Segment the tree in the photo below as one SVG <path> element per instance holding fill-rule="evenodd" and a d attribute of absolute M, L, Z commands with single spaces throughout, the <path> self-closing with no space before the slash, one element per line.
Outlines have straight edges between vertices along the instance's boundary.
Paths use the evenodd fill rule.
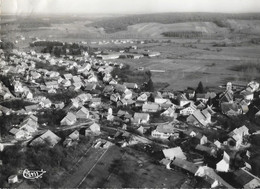
<path fill-rule="evenodd" d="M 149 79 L 145 87 L 146 91 L 151 92 L 155 91 L 154 90 L 154 87 L 152 79 Z"/>
<path fill-rule="evenodd" d="M 204 89 L 202 82 L 200 81 L 196 90 L 196 93 L 204 93 L 205 92 Z"/>

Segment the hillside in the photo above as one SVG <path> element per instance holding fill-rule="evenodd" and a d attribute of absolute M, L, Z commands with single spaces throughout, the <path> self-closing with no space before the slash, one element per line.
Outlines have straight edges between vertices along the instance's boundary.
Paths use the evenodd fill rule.
<path fill-rule="evenodd" d="M 99 19 L 91 24 L 90 25 L 86 25 L 87 27 L 92 26 L 99 28 L 101 27 L 104 28 L 107 33 L 112 33 L 120 31 L 126 30 L 128 26 L 129 26 L 141 23 L 149 23 L 149 22 L 165 24 L 169 24 L 185 22 L 211 22 L 215 23 L 218 27 L 229 27 L 228 19 L 243 20 L 260 20 L 260 13 L 242 14 L 226 14 L 220 13 L 222 14 L 216 13 L 162 13 L 160 14 L 146 14 L 132 15 L 116 17 L 111 18 Z"/>

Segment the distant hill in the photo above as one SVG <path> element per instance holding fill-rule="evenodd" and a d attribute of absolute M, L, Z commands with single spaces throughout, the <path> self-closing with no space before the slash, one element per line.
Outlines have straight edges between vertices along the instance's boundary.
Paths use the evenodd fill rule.
<path fill-rule="evenodd" d="M 249 20 L 260 20 L 260 13 L 237 14 L 210 13 L 161 13 L 159 14 L 147 14 L 131 15 L 109 18 L 105 18 L 97 20 L 90 24 L 86 25 L 87 27 L 91 26 L 99 28 L 101 27 L 104 28 L 107 33 L 112 33 L 126 30 L 128 26 L 129 26 L 141 23 L 149 23 L 149 22 L 165 24 L 169 24 L 185 22 L 211 22 L 215 23 L 218 27 L 228 27 L 227 22 L 228 19 Z"/>

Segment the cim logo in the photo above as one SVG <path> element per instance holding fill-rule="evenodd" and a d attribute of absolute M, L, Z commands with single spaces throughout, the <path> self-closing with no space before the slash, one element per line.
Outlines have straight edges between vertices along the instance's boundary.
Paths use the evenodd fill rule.
<path fill-rule="evenodd" d="M 42 178 L 42 175 L 47 172 L 45 171 L 43 171 L 43 169 L 39 171 L 34 170 L 30 170 L 26 169 L 23 171 L 23 177 L 27 179 L 33 179 Z"/>

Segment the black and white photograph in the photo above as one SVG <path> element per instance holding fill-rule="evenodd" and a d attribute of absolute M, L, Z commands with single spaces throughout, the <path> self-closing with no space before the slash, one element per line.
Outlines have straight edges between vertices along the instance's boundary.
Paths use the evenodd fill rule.
<path fill-rule="evenodd" d="M 46 188 L 50 189 L 123 188 L 225 188 L 230 189 L 240 188 L 251 189 L 260 188 L 260 0 L 0 0 L 0 189 L 33 189 Z"/>

